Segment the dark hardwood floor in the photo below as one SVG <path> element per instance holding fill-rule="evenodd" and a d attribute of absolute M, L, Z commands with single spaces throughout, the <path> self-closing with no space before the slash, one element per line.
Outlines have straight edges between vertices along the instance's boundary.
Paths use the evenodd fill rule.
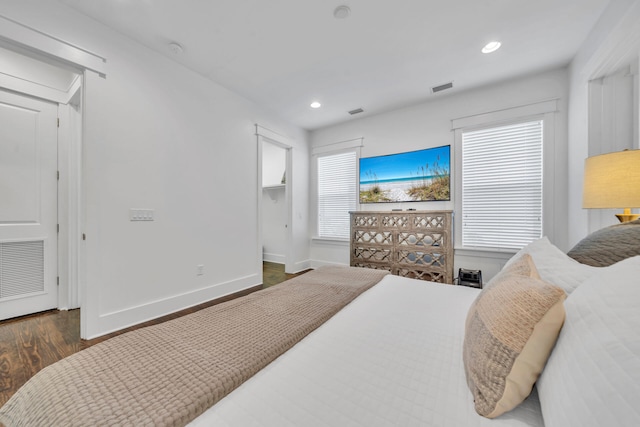
<path fill-rule="evenodd" d="M 295 274 L 289 274 L 285 273 L 283 264 L 279 264 L 270 262 L 263 262 L 263 286 L 264 288 L 275 285 L 304 273 L 308 271 L 308 270 Z"/>
<path fill-rule="evenodd" d="M 304 273 L 286 274 L 283 265 L 267 262 L 263 263 L 263 285 L 248 289 L 227 297 L 221 298 L 110 334 L 91 340 L 80 340 L 80 310 L 59 311 L 55 310 L 21 317 L 0 322 L 0 407 L 4 404 L 25 382 L 43 368 L 63 358 L 114 336 L 136 329 L 170 320 L 251 292 L 277 284 Z"/>

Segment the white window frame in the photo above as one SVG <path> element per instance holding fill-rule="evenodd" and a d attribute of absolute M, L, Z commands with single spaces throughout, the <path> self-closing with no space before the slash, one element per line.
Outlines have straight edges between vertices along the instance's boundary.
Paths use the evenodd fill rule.
<path fill-rule="evenodd" d="M 461 231 L 454 234 L 454 242 L 457 253 L 473 252 L 478 251 L 482 252 L 515 253 L 517 249 L 507 248 L 464 247 L 462 243 L 462 159 L 462 133 L 470 131 L 514 123 L 538 120 L 543 120 L 543 204 L 542 235 L 547 236 L 553 241 L 554 220 L 555 180 L 555 116 L 558 100 L 554 99 L 537 103 L 452 120 L 452 128 L 454 132 L 454 143 L 455 177 L 454 184 L 455 192 L 454 199 L 455 203 L 454 228 Z"/>
<path fill-rule="evenodd" d="M 354 210 L 358 210 L 358 166 L 360 157 L 360 153 L 363 142 L 362 138 L 340 142 L 323 146 L 314 147 L 312 150 L 312 159 L 314 182 L 315 181 L 313 198 L 315 206 L 315 223 L 313 239 L 330 242 L 349 242 L 349 237 L 327 236 L 321 236 L 319 232 L 320 227 L 319 208 L 319 191 L 318 158 L 342 153 L 351 152 L 355 154 L 354 195 L 353 193 Z M 347 211 L 346 216 L 347 226 L 349 220 L 349 216 Z"/>

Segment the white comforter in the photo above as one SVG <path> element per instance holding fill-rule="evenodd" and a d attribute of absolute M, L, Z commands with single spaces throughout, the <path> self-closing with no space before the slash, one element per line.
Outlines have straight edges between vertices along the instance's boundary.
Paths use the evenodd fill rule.
<path fill-rule="evenodd" d="M 538 397 L 534 394 L 515 410 L 494 420 L 485 419 L 475 413 L 471 394 L 467 387 L 462 360 L 462 346 L 467 309 L 479 291 L 471 288 L 438 284 L 387 275 L 380 283 L 362 295 L 307 337 L 190 424 L 194 426 L 297 426 L 436 426 L 440 427 L 459 426 L 543 426 Z"/>

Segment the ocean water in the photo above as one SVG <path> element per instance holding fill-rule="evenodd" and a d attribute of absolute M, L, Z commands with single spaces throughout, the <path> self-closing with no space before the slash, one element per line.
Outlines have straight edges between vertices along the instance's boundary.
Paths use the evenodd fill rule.
<path fill-rule="evenodd" d="M 389 183 L 404 183 L 410 187 L 414 184 L 422 184 L 423 181 L 427 181 L 427 184 L 436 176 L 430 175 L 431 176 L 417 177 L 394 178 L 388 179 L 366 180 L 360 180 L 360 186 L 361 188 L 366 185 L 378 184 Z"/>

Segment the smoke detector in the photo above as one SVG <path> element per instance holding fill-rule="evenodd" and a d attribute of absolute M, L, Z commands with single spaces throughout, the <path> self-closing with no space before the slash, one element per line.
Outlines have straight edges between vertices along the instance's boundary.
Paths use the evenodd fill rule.
<path fill-rule="evenodd" d="M 349 16 L 351 11 L 349 7 L 345 5 L 341 5 L 341 6 L 336 7 L 333 14 L 336 19 L 345 19 Z"/>
<path fill-rule="evenodd" d="M 179 43 L 175 42 L 172 42 L 168 45 L 170 49 L 175 55 L 179 55 L 182 54 L 184 49 L 183 48 Z"/>

